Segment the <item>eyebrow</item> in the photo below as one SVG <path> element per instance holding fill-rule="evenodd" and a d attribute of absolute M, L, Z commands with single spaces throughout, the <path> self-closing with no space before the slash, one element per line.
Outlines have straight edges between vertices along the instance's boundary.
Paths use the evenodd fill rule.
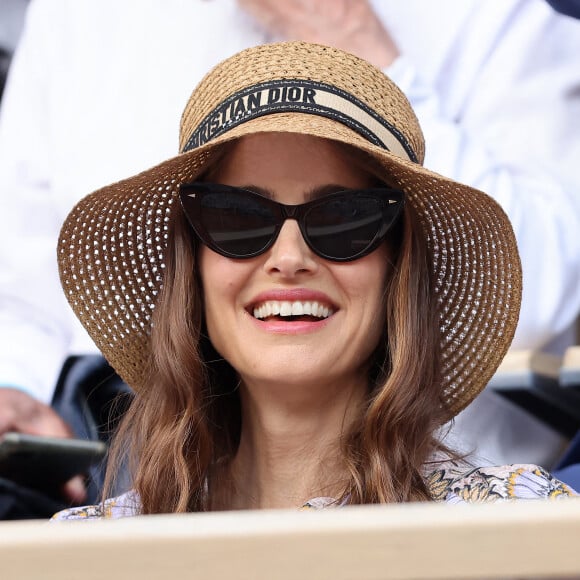
<path fill-rule="evenodd" d="M 326 185 L 315 187 L 305 192 L 305 202 L 333 193 L 340 191 L 346 191 L 354 189 L 338 184 L 326 184 Z M 275 200 L 276 195 L 274 190 L 250 184 L 241 186 L 241 188 L 257 193 L 267 198 Z"/>

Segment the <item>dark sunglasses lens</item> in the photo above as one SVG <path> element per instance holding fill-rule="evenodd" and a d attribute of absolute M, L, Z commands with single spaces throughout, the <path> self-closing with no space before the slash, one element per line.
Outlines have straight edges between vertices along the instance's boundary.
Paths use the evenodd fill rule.
<path fill-rule="evenodd" d="M 218 192 L 205 195 L 201 202 L 201 212 L 200 219 L 214 244 L 225 253 L 231 256 L 245 257 L 257 254 L 264 250 L 272 239 L 276 229 L 276 216 L 269 206 L 250 194 L 227 192 Z"/>
<path fill-rule="evenodd" d="M 365 251 L 373 242 L 383 226 L 383 204 L 377 199 L 362 196 L 350 195 L 329 200 L 316 206 L 309 211 L 305 221 L 307 235 L 312 246 L 318 252 L 324 256 L 341 260 L 353 258 Z"/>

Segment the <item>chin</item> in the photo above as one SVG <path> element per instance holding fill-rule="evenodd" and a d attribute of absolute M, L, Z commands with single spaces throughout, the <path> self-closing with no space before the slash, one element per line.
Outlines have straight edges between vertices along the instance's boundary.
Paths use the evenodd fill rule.
<path fill-rule="evenodd" d="M 310 366 L 304 366 L 299 360 L 281 365 L 276 364 L 275 368 L 261 369 L 254 368 L 248 379 L 255 384 L 265 383 L 271 389 L 280 386 L 286 389 L 290 388 L 297 389 L 304 388 L 309 392 L 322 389 L 326 386 L 334 391 L 342 383 L 351 383 L 353 379 L 353 374 L 337 372 L 336 365 L 331 362 L 327 364 L 320 363 Z M 360 377 L 360 373 L 356 373 L 356 377 Z"/>

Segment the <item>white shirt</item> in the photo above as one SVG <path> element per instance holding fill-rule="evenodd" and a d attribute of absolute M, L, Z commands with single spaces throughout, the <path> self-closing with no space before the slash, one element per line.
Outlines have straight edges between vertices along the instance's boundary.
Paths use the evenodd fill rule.
<path fill-rule="evenodd" d="M 16 385 L 49 402 L 61 364 L 69 353 L 96 350 L 70 311 L 58 282 L 55 246 L 60 225 L 76 201 L 99 186 L 130 176 L 177 153 L 180 114 L 194 86 L 213 65 L 245 47 L 271 40 L 230 0 L 33 0 L 6 88 L 0 122 L 0 385 Z M 488 192 L 501 203 L 514 224 L 524 267 L 524 300 L 514 348 L 542 348 L 567 331 L 580 310 L 580 197 L 576 164 L 580 156 L 580 22 L 556 14 L 543 0 L 406 0 L 377 0 L 372 3 L 404 54 L 386 72 L 407 94 L 418 115 L 427 141 L 426 167 Z M 519 461 L 543 462 L 536 457 L 517 457 Z"/>

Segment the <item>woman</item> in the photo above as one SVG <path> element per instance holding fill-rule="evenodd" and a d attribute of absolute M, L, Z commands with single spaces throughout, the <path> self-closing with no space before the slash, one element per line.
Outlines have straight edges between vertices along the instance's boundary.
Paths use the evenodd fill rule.
<path fill-rule="evenodd" d="M 495 372 L 510 343 L 517 321 L 521 291 L 520 265 L 512 229 L 500 207 L 486 195 L 422 168 L 424 145 L 419 125 L 403 94 L 380 71 L 356 57 L 331 48 L 303 43 L 280 43 L 246 50 L 215 67 L 194 91 L 181 118 L 181 154 L 141 174 L 93 193 L 78 204 L 64 224 L 59 245 L 60 277 L 72 307 L 111 364 L 137 393 L 118 435 L 110 462 L 109 489 L 127 450 L 133 475 L 133 491 L 99 505 L 62 512 L 57 519 L 233 509 L 291 507 L 434 500 L 456 501 L 569 495 L 574 492 L 536 466 L 472 468 L 440 443 L 440 427 L 473 400 Z"/>

